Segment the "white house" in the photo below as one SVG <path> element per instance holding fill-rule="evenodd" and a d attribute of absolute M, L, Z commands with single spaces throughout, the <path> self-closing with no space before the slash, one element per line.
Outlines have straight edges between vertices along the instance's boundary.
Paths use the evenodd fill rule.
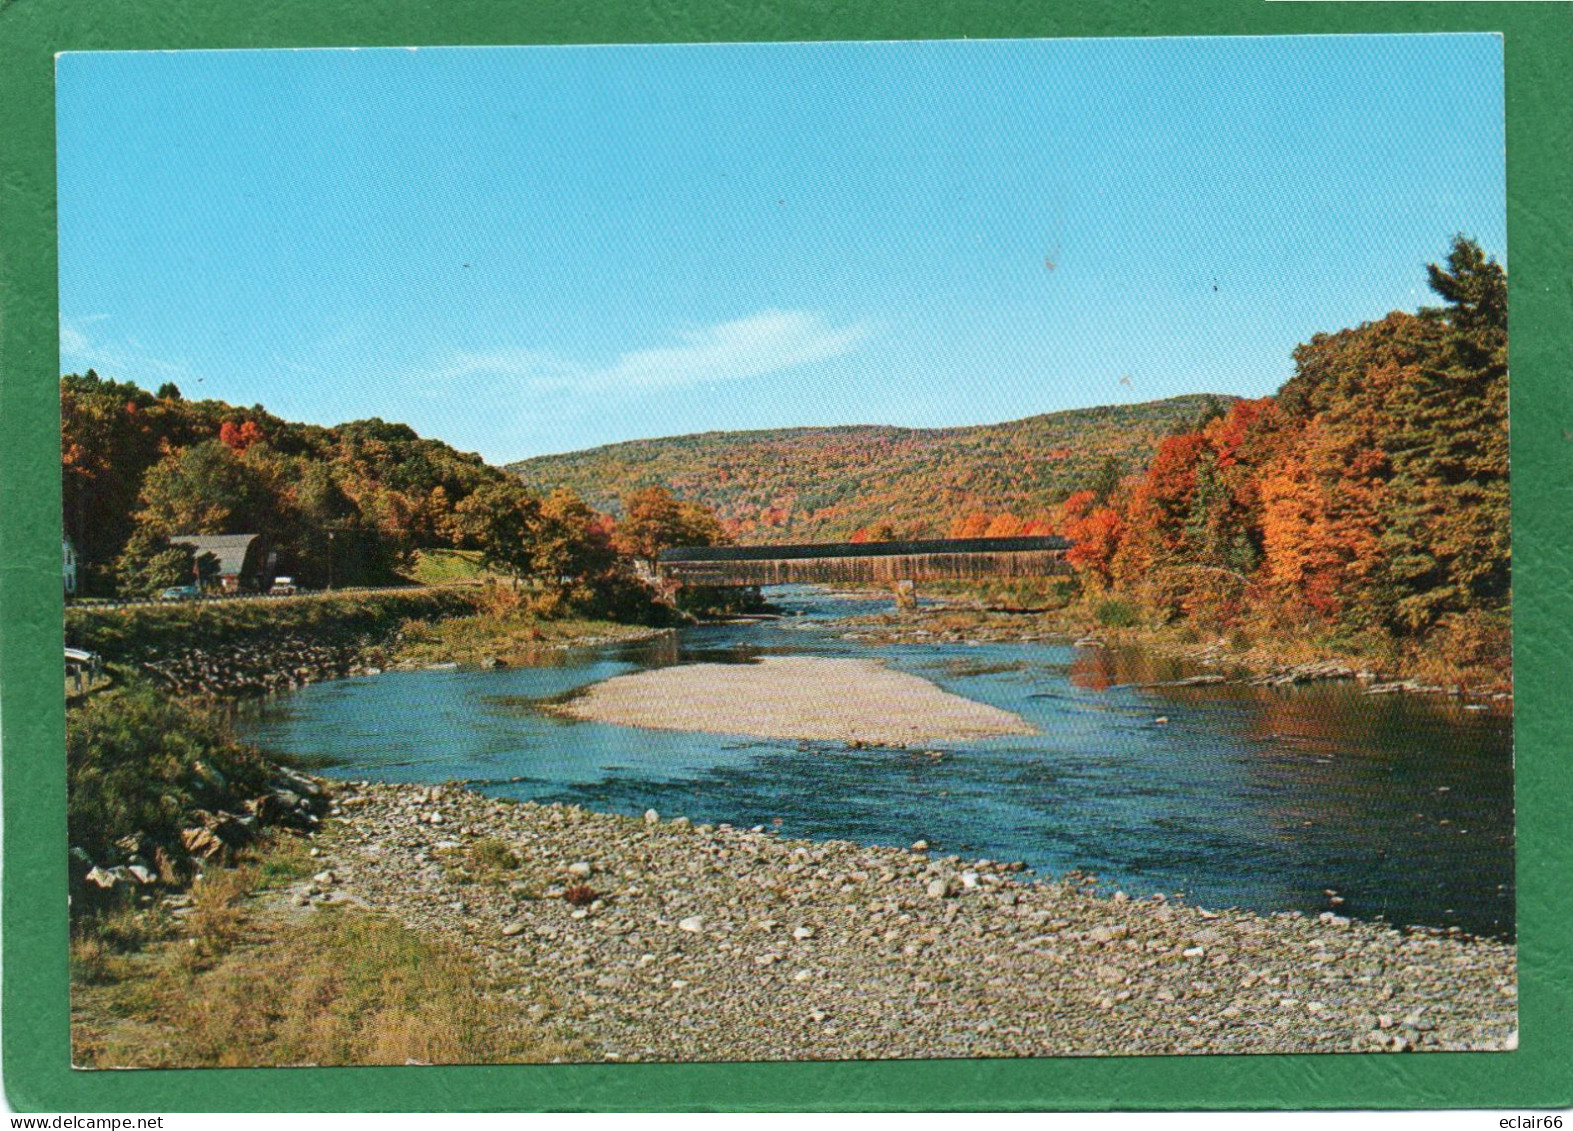
<path fill-rule="evenodd" d="M 75 548 L 69 537 L 63 537 L 63 578 L 64 594 L 68 596 L 74 595 L 77 590 L 77 556 Z"/>

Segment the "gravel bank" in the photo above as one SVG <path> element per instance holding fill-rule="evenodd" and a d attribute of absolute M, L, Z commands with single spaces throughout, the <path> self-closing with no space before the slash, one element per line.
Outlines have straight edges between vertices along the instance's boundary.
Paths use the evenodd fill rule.
<path fill-rule="evenodd" d="M 950 693 L 920 677 L 888 669 L 874 660 L 793 656 L 763 658 L 752 664 L 686 664 L 615 677 L 594 685 L 557 709 L 580 719 L 647 728 L 899 746 L 1034 732 L 1032 727 L 1012 713 Z"/>
<path fill-rule="evenodd" d="M 506 803 L 463 789 L 355 783 L 337 786 L 336 819 L 318 841 L 326 874 L 291 893 L 296 903 L 353 900 L 461 941 L 483 960 L 503 994 L 514 992 L 533 1018 L 582 1037 L 592 1058 L 627 1060 L 805 1059 L 1250 1052 L 1254 1053 L 1504 1049 L 1516 1044 L 1516 950 L 1509 944 L 1296 913 L 1271 916 L 1093 895 L 1074 880 L 1042 882 L 1007 865 L 937 856 L 925 851 L 788 840 L 756 831 L 597 814 L 573 807 Z M 517 867 L 487 867 L 499 846 L 504 841 L 518 857 Z M 531 985 L 547 989 L 557 1004 L 543 1008 Z"/>

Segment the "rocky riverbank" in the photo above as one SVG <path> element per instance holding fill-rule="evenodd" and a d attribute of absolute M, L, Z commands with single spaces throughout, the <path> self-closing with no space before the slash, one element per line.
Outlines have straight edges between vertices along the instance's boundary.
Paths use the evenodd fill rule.
<path fill-rule="evenodd" d="M 1261 1053 L 1505 1049 L 1516 1045 L 1516 952 L 1513 945 L 1434 930 L 1402 931 L 1338 916 L 1266 915 L 1096 894 L 1083 877 L 1040 881 L 1015 865 L 943 856 L 920 841 L 907 850 L 782 839 L 759 829 L 699 826 L 647 812 L 643 819 L 497 800 L 464 789 L 363 783 L 337 785 L 331 819 L 315 840 L 322 871 L 286 894 L 296 906 L 357 903 L 460 943 L 484 963 L 491 987 L 536 1023 L 579 1039 L 590 1058 L 613 1060 L 731 1060 L 1257 1052 Z"/>
<path fill-rule="evenodd" d="M 298 688 L 308 683 L 372 671 L 386 661 L 386 649 L 374 637 L 366 636 L 346 641 L 324 642 L 293 634 L 256 643 L 246 642 L 221 643 L 169 652 L 153 648 L 137 665 L 165 689 L 174 694 L 219 697 L 240 697 L 261 695 Z"/>
<path fill-rule="evenodd" d="M 68 609 L 65 627 L 66 644 L 100 654 L 114 673 L 135 672 L 146 676 L 165 691 L 175 695 L 220 698 L 260 695 L 385 666 L 407 624 L 437 622 L 475 612 L 473 592 L 456 587 L 320 594 L 288 599 L 173 603 L 120 607 L 85 607 Z"/>

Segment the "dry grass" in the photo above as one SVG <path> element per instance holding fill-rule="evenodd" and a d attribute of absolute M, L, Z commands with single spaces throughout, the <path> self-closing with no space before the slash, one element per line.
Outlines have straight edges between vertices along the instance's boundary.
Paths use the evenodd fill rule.
<path fill-rule="evenodd" d="M 192 890 L 192 911 L 179 919 L 157 910 L 107 912 L 78 924 L 72 946 L 74 1062 L 83 1067 L 203 1067 L 534 1062 L 583 1058 L 577 1047 L 524 1019 L 525 1008 L 544 997 L 523 986 L 504 999 L 503 987 L 487 983 L 473 959 L 458 949 L 366 911 L 328 907 L 289 915 L 277 899 L 254 899 L 251 893 L 264 876 L 262 862 L 242 869 L 210 871 Z"/>

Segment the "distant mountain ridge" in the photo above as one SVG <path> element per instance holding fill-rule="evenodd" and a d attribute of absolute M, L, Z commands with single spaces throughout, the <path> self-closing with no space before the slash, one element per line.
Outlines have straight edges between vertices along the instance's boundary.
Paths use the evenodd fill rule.
<path fill-rule="evenodd" d="M 1237 397 L 1216 394 L 1196 394 L 1137 404 L 1075 409 L 996 424 L 929 429 L 876 425 L 852 425 L 703 433 L 623 442 L 576 452 L 530 458 L 506 467 L 538 492 L 568 487 L 597 509 L 617 514 L 621 497 L 639 486 L 664 485 L 680 497 L 710 505 L 744 542 L 833 540 L 848 537 L 859 529 L 888 521 L 902 537 L 946 536 L 953 522 L 970 514 L 1010 512 L 1025 521 L 1050 517 L 1061 499 L 1116 469 L 1128 475 L 1144 470 L 1163 437 L 1191 427 L 1206 414 L 1227 408 Z"/>

